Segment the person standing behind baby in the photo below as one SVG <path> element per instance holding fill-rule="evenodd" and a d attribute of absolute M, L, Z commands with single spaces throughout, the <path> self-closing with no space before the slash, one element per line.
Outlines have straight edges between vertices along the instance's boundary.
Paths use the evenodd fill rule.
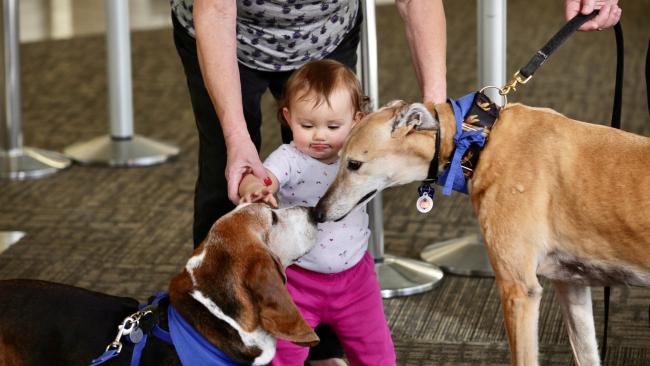
<path fill-rule="evenodd" d="M 269 187 L 253 175 L 245 176 L 239 188 L 241 202 L 263 202 L 275 207 L 300 206 L 315 206 L 335 178 L 339 167 L 338 153 L 353 126 L 363 117 L 368 98 L 363 95 L 361 85 L 352 71 L 344 65 L 334 60 L 322 60 L 308 63 L 296 71 L 287 81 L 277 115 L 293 132 L 293 141 L 278 148 L 265 160 L 264 165 L 272 182 Z M 353 211 L 341 221 L 319 224 L 317 242 L 314 248 L 286 270 L 288 291 L 307 322 L 314 328 L 320 324 L 328 324 L 339 338 L 348 361 L 353 365 L 396 365 L 395 353 L 389 329 L 385 318 L 379 284 L 375 272 L 373 259 L 367 251 L 369 235 L 368 217 L 365 205 Z M 309 349 L 278 339 L 276 355 L 271 365 L 304 365 Z"/>

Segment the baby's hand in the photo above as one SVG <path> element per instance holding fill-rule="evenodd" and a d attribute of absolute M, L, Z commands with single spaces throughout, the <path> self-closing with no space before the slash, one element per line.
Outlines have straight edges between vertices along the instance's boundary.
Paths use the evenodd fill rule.
<path fill-rule="evenodd" d="M 261 188 L 261 189 L 251 192 L 245 195 L 240 198 L 240 202 L 245 203 L 264 203 L 274 208 L 278 208 L 277 202 L 274 196 L 268 188 Z"/>

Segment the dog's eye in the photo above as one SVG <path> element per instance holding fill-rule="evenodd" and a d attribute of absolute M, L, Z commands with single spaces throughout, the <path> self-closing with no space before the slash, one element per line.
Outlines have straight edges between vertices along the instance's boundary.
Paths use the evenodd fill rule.
<path fill-rule="evenodd" d="M 347 165 L 347 169 L 352 171 L 356 171 L 360 168 L 363 163 L 359 161 L 353 160 L 349 160 Z"/>
<path fill-rule="evenodd" d="M 278 219 L 278 218 L 277 214 L 273 211 L 271 212 L 272 216 L 272 225 L 275 225 L 277 223 Z"/>

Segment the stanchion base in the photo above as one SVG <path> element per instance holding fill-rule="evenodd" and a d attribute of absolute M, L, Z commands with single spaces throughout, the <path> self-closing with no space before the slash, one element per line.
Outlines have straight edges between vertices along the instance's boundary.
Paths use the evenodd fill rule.
<path fill-rule="evenodd" d="M 448 273 L 459 275 L 486 277 L 493 277 L 494 273 L 490 264 L 481 236 L 476 234 L 466 236 L 432 244 L 424 248 L 420 255 L 423 260 L 438 266 Z"/>
<path fill-rule="evenodd" d="M 86 142 L 78 143 L 70 146 L 64 149 L 64 153 L 74 159 L 76 163 L 87 165 L 105 165 L 123 167 L 142 166 L 146 166 L 163 163 L 178 155 L 179 153 L 179 148 L 171 145 L 140 136 L 135 135 L 128 139 L 115 139 L 107 135 L 95 138 Z"/>
<path fill-rule="evenodd" d="M 71 160 L 61 154 L 56 152 L 27 147 L 8 152 L 0 152 L 0 179 L 18 180 L 33 179 L 44 177 L 57 172 L 70 166 Z"/>
<path fill-rule="evenodd" d="M 397 296 L 406 296 L 420 293 L 428 291 L 435 287 L 443 277 L 443 273 L 440 269 L 433 265 L 417 260 L 389 255 L 385 255 L 383 262 L 376 263 L 375 267 L 381 287 L 381 294 L 383 298 L 389 298 Z"/>
<path fill-rule="evenodd" d="M 20 231 L 0 231 L 0 253 L 4 252 L 4 251 L 17 242 L 26 234 Z"/>

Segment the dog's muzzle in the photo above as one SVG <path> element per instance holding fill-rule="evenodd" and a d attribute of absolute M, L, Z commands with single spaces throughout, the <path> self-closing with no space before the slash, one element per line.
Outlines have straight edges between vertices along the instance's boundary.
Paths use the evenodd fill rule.
<path fill-rule="evenodd" d="M 323 200 L 321 199 L 311 213 L 314 220 L 318 223 L 322 223 L 327 221 L 327 214 L 323 204 L 322 205 Z M 351 211 L 355 208 L 364 203 L 373 197 L 377 192 L 377 190 L 373 190 L 365 195 L 352 207 L 345 214 L 338 218 L 332 221 L 338 222 L 344 219 L 349 213 Z"/>
<path fill-rule="evenodd" d="M 324 210 L 314 207 L 309 209 L 308 218 L 309 216 L 309 221 L 313 223 L 320 223 L 324 222 L 325 216 Z"/>
<path fill-rule="evenodd" d="M 326 214 L 324 209 L 318 205 L 312 209 L 310 213 L 311 218 L 317 223 L 324 223 L 326 220 Z"/>

